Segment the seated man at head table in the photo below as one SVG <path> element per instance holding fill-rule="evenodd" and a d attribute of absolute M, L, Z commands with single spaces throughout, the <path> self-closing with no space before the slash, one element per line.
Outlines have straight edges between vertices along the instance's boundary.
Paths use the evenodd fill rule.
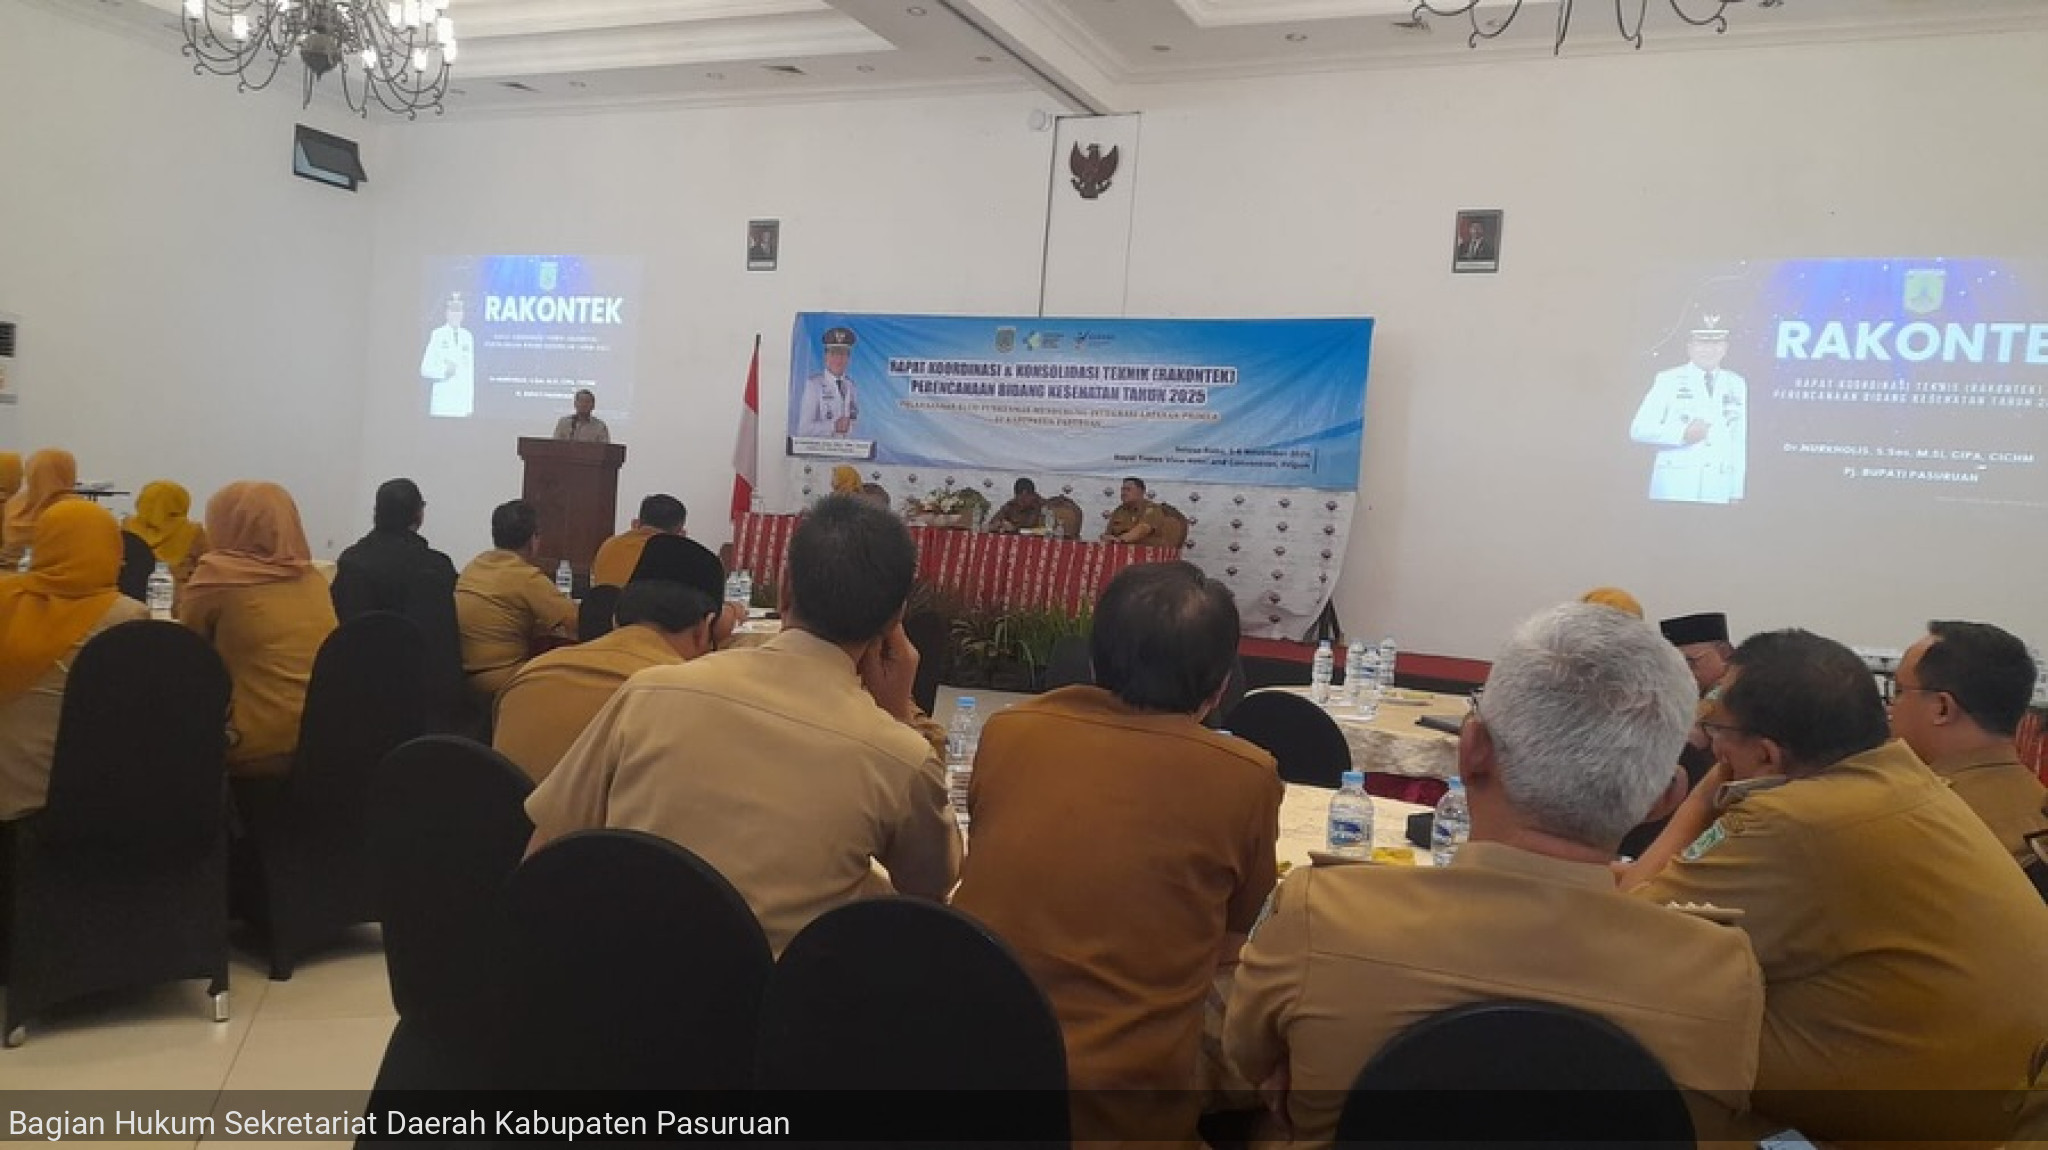
<path fill-rule="evenodd" d="M 1160 532 L 1165 517 L 1156 503 L 1150 500 L 1143 479 L 1128 476 L 1121 482 L 1121 503 L 1110 515 L 1102 539 L 1106 542 L 1141 544 L 1154 540 Z"/>
<path fill-rule="evenodd" d="M 534 562 L 539 542 L 538 515 L 525 500 L 512 500 L 495 508 L 490 525 L 495 549 L 481 553 L 463 570 L 455 588 L 455 605 L 460 627 L 464 667 L 472 690 L 487 707 L 532 653 L 534 642 L 546 638 L 566 638 L 574 635 L 580 609 Z"/>
<path fill-rule="evenodd" d="M 1013 497 L 994 512 L 986 522 L 986 530 L 999 533 L 1008 533 L 1041 529 L 1047 526 L 1044 500 L 1038 493 L 1032 480 L 1020 477 L 1013 484 Z"/>
<path fill-rule="evenodd" d="M 649 539 L 656 535 L 686 536 L 687 508 L 678 498 L 667 494 L 654 494 L 644 498 L 629 530 L 608 538 L 599 546 L 590 568 L 591 585 L 623 586 L 631 578 Z"/>
<path fill-rule="evenodd" d="M 1225 692 L 1241 628 L 1231 592 L 1187 562 L 1132 566 L 1118 573 L 1097 601 L 1089 644 L 1097 685 L 1054 690 L 991 717 L 981 732 L 969 803 L 973 844 L 954 903 L 1004 937 L 1050 1000 L 1066 1041 L 1075 1106 L 1076 1139 L 1164 1137 L 1177 1130 L 1192 1139 L 1200 1108 L 1199 1082 L 1203 1005 L 1219 965 L 1230 964 L 1275 880 L 1278 815 L 1283 788 L 1267 751 L 1200 725 Z M 1153 1104 L 1119 1105 L 1111 1091 L 1157 1091 Z"/>
<path fill-rule="evenodd" d="M 2013 738 L 2031 703 L 2037 671 L 2023 641 L 1998 627 L 1983 623 L 1938 621 L 1928 624 L 1928 633 L 1907 650 L 1895 674 L 1889 726 L 1993 831 L 2007 850 L 2025 866 L 2036 857 L 2026 837 L 2048 829 L 2048 816 L 2042 808 L 2048 793 L 2034 773 L 2021 764 Z"/>
<path fill-rule="evenodd" d="M 1946 1146 L 1993 1146 L 2004 1141 L 2015 1119 L 2007 1105 L 2035 1078 L 2048 1028 L 2048 997 L 2039 972 L 2048 948 L 2048 910 L 2012 856 L 1963 800 L 1889 733 L 1884 704 L 1862 659 L 1840 643 L 1800 630 L 1754 635 L 1735 650 L 1706 724 L 1719 760 L 1623 884 L 1652 902 L 1708 903 L 1738 911 L 1764 973 L 1766 1006 L 1753 1106 L 1818 1141 L 1845 1146 L 1939 1142 Z"/>
<path fill-rule="evenodd" d="M 902 523 L 883 511 L 842 494 L 817 503 L 790 537 L 781 606 L 786 628 L 766 644 L 638 673 L 613 696 L 527 802 L 536 848 L 573 831 L 603 827 L 634 829 L 664 837 L 700 855 L 730 881 L 753 909 L 777 954 L 817 915 L 858 898 L 892 891 L 941 901 L 957 877 L 962 842 L 948 803 L 942 758 L 931 739 L 934 727 L 910 699 L 919 655 L 902 631 L 902 613 L 916 573 L 916 547 Z"/>
<path fill-rule="evenodd" d="M 614 614 L 617 628 L 598 639 L 544 653 L 521 666 L 498 696 L 492 745 L 538 782 L 544 779 L 601 708 L 633 674 L 650 667 L 676 665 L 715 650 L 733 632 L 736 605 L 721 603 L 723 576 L 715 558 L 693 541 L 667 536 L 649 544 L 639 568 L 621 590 Z M 703 551 L 710 564 L 664 563 L 663 553 L 669 545 Z"/>
<path fill-rule="evenodd" d="M 1622 835 L 1659 805 L 1674 805 L 1684 793 L 1673 764 L 1694 715 L 1694 688 L 1680 657 L 1649 625 L 1603 606 L 1570 603 L 1521 623 L 1502 650 L 1459 737 L 1458 766 L 1470 804 L 1470 838 L 1446 869 L 1367 865 L 1297 868 L 1286 877 L 1245 949 L 1225 1014 L 1224 1053 L 1248 1082 L 1263 1084 L 1274 1112 L 1261 1144 L 1328 1146 L 1351 1081 L 1382 1046 L 1416 1023 L 1451 1008 L 1504 997 L 1555 1003 L 1602 1017 L 1636 1038 L 1693 1097 L 1695 1113 L 1722 1123 L 1744 1108 L 1756 1065 L 1763 992 L 1756 962 L 1739 930 L 1617 892 L 1608 864 Z"/>

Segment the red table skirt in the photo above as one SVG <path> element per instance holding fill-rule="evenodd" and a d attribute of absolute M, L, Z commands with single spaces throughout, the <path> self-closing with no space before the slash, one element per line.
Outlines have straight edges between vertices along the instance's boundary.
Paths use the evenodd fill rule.
<path fill-rule="evenodd" d="M 1175 549 L 984 533 L 967 530 L 912 526 L 908 529 L 919 550 L 919 578 L 959 596 L 968 608 L 1056 608 L 1072 613 L 1091 603 L 1116 573 L 1131 565 L 1179 558 Z M 746 515 L 736 526 L 736 565 L 754 572 L 757 579 L 772 577 L 780 586 L 789 538 L 799 520 L 797 515 Z"/>

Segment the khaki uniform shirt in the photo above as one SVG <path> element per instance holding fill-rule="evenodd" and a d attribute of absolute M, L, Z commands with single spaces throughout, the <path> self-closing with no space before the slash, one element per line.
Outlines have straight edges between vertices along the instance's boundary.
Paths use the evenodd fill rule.
<path fill-rule="evenodd" d="M 1929 764 L 1936 774 L 1948 781 L 1955 794 L 1994 832 L 2005 849 L 2024 865 L 2035 857 L 2032 849 L 2025 841 L 2027 835 L 2048 830 L 2048 813 L 2044 813 L 2044 801 L 2048 801 L 2048 792 L 2033 772 L 2021 765 L 2009 744 L 1992 753 L 1958 757 Z"/>
<path fill-rule="evenodd" d="M 226 753 L 230 773 L 249 773 L 248 768 L 273 769 L 296 749 L 307 690 L 318 650 L 338 624 L 326 578 L 310 568 L 296 579 L 250 586 L 210 589 L 188 594 L 179 607 L 180 621 L 214 645 L 233 683 L 229 725 L 237 737 Z"/>
<path fill-rule="evenodd" d="M 609 443 L 608 426 L 595 416 L 589 417 L 579 423 L 575 415 L 560 417 L 553 433 L 553 439 L 597 443 Z"/>
<path fill-rule="evenodd" d="M 2041 976 L 2048 963 L 2048 914 L 2027 878 L 1964 802 L 1896 740 L 1775 788 L 1742 794 L 1694 844 L 1639 892 L 1657 901 L 1705 902 L 1739 910 L 1766 979 L 1766 1009 L 1754 1107 L 1820 1141 L 1857 1146 L 1879 1131 L 1915 1142 L 1928 1138 L 1913 1122 L 1934 1116 L 1940 1134 L 1965 1145 L 1979 1122 L 2000 1122 L 1998 1094 L 2025 1085 L 2036 1050 L 2048 1039 L 2048 997 Z M 1932 1090 L 1954 1093 L 1931 1101 Z"/>
<path fill-rule="evenodd" d="M 985 525 L 986 529 L 1032 530 L 1046 526 L 1046 504 L 1042 498 L 1037 500 L 1029 510 L 1022 508 L 1018 499 L 1013 498 L 1001 506 L 989 519 Z"/>
<path fill-rule="evenodd" d="M 551 634 L 573 634 L 579 606 L 559 591 L 553 580 L 516 552 L 494 549 L 480 554 L 462 571 L 455 588 L 455 603 L 464 669 L 474 690 L 487 697 L 494 696 L 528 657 L 534 639 Z"/>
<path fill-rule="evenodd" d="M 654 528 L 636 527 L 607 539 L 600 546 L 593 559 L 590 570 L 591 585 L 606 585 L 622 587 L 629 581 L 641 558 L 648 540 L 658 533 Z"/>
<path fill-rule="evenodd" d="M 1140 713 L 1099 687 L 1077 685 L 1043 695 L 990 717 L 981 735 L 971 787 L 972 847 L 953 904 L 1004 937 L 1050 1000 L 1067 1042 L 1069 1079 L 1076 1089 L 1175 1090 L 1195 1106 L 1185 1117 L 1186 1130 L 1193 1133 L 1203 1008 L 1226 933 L 1248 931 L 1275 881 L 1278 812 L 1283 790 L 1270 754 L 1250 743 L 1208 730 L 1188 716 Z M 1128 1135 L 1165 1135 L 1158 1127 Z"/>
<path fill-rule="evenodd" d="M 1121 503 L 1112 512 L 1107 525 L 1106 535 L 1120 536 L 1129 532 L 1142 522 L 1151 527 L 1152 533 L 1139 541 L 1140 545 L 1156 544 L 1164 525 L 1164 517 L 1157 504 L 1148 500 L 1135 509 Z"/>
<path fill-rule="evenodd" d="M 805 632 L 787 629 L 763 646 L 729 651 L 637 674 L 615 694 L 527 802 L 527 812 L 544 838 L 603 827 L 634 829 L 668 838 L 699 855 L 732 883 L 754 911 L 777 954 L 818 914 L 866 895 L 890 893 L 871 865 L 879 861 L 901 893 L 939 900 L 955 882 L 962 844 L 947 801 L 942 762 L 923 737 L 876 706 L 844 651 Z"/>
<path fill-rule="evenodd" d="M 603 706 L 632 675 L 649 667 L 676 665 L 684 661 L 658 630 L 649 625 L 629 625 L 589 642 L 548 652 L 522 665 L 498 696 L 492 746 L 520 767 L 535 783 L 544 779 Z"/>
<path fill-rule="evenodd" d="M 119 624 L 149 618 L 147 606 L 125 597 L 117 597 L 102 618 L 67 652 L 26 691 L 0 700 L 0 821 L 7 821 L 38 810 L 45 804 L 64 695 L 70 671 L 85 644 L 105 630 Z"/>
<path fill-rule="evenodd" d="M 1680 1087 L 1707 1095 L 1730 1111 L 1743 1109 L 1754 1074 L 1764 997 L 1759 967 L 1740 931 L 1622 895 L 1606 867 L 1545 857 L 1489 841 L 1468 842 L 1445 870 L 1367 864 L 1291 872 L 1244 952 L 1225 1014 L 1224 1053 L 1249 1082 L 1262 1082 L 1284 1067 L 1291 1073 L 1288 1112 L 1296 1139 L 1272 1138 L 1267 1145 L 1328 1146 L 1350 1084 L 1375 1052 L 1408 1027 L 1444 1010 L 1490 999 L 1531 999 L 1578 1009 L 1609 1020 L 1644 1044 Z"/>

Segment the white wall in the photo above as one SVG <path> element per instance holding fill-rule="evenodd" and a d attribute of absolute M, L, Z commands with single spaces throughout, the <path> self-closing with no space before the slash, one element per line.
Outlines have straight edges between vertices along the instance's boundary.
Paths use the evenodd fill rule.
<path fill-rule="evenodd" d="M 1855 643 L 1904 644 L 1929 617 L 1989 618 L 2048 646 L 2048 601 L 2037 592 L 2044 523 L 1992 526 L 1962 516 L 1874 514 L 1861 548 L 1819 550 L 1797 512 L 1646 504 L 1647 451 L 1627 444 L 1627 423 L 1649 380 L 1629 365 L 1645 334 L 1626 323 L 1644 275 L 1667 265 L 1740 258 L 1942 255 L 2048 259 L 2048 151 L 2028 144 L 2048 119 L 2048 30 L 2027 34 L 1741 50 L 1652 53 L 1293 78 L 1171 90 L 1148 103 L 1127 304 L 1131 315 L 1226 316 L 1368 314 L 1378 317 L 1359 517 L 1335 604 L 1348 627 L 1397 634 L 1406 649 L 1488 656 L 1516 617 L 1600 583 L 1629 586 L 1657 616 L 1726 608 L 1738 632 L 1799 623 Z M 1507 211 L 1501 275 L 1450 275 L 1452 212 L 1491 206 Z"/>
<path fill-rule="evenodd" d="M 175 51 L 149 46 L 16 0 L 0 3 L 0 310 L 21 317 L 21 403 L 0 413 L 0 446 L 23 450 L 54 444 L 75 451 L 83 479 L 108 479 L 129 490 L 160 476 L 184 482 L 199 503 L 230 479 L 259 478 L 281 482 L 297 496 L 316 551 L 345 527 L 363 417 L 361 388 L 369 288 L 370 207 L 377 184 L 353 196 L 290 175 L 294 121 L 363 139 L 364 124 L 317 109 L 308 115 L 280 91 L 238 96 L 232 79 L 196 76 Z M 364 155 L 374 177 L 378 158 L 367 140 Z"/>
<path fill-rule="evenodd" d="M 359 488 L 365 509 L 375 483 L 400 473 L 416 478 L 428 498 L 428 537 L 460 562 L 487 546 L 490 507 L 520 493 L 517 435 L 549 433 L 549 427 L 424 419 L 417 381 L 423 265 L 433 255 L 565 253 L 635 256 L 644 264 L 634 418 L 610 427 L 629 452 L 620 483 L 621 519 L 631 518 L 641 494 L 669 490 L 691 507 L 693 534 L 714 544 L 727 538 L 732 452 L 752 336 L 762 334 L 760 493 L 767 506 L 781 506 L 788 477 L 781 460 L 792 318 L 800 310 L 1010 313 L 1036 309 L 1051 134 L 1030 131 L 1026 116 L 1043 101 L 1024 94 L 706 110 L 641 110 L 411 126 L 389 133 L 378 174 L 384 194 L 376 220 L 372 367 Z M 752 218 L 782 219 L 780 271 L 745 271 L 745 224 Z"/>

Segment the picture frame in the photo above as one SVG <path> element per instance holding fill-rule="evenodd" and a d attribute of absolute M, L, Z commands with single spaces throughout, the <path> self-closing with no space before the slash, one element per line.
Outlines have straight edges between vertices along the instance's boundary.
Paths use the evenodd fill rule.
<path fill-rule="evenodd" d="M 1497 209 L 1467 209 L 1456 212 L 1452 249 L 1452 272 L 1460 274 L 1480 273 L 1487 274 L 1497 273 L 1499 269 L 1504 216 L 1504 211 Z"/>
<path fill-rule="evenodd" d="M 776 219 L 756 219 L 748 223 L 746 267 L 748 271 L 776 271 L 779 259 L 779 237 L 780 221 Z"/>

